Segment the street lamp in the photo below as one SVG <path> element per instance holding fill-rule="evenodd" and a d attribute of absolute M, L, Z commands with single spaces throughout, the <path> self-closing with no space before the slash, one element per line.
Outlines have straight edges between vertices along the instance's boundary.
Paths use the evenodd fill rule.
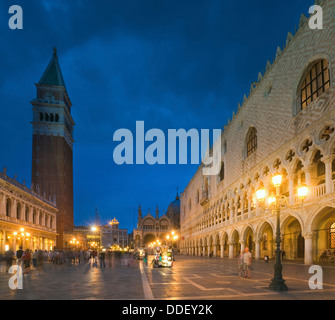
<path fill-rule="evenodd" d="M 276 195 L 270 195 L 267 200 L 268 204 L 276 214 L 276 246 L 275 255 L 274 276 L 269 287 L 271 290 L 278 291 L 287 291 L 288 289 L 282 276 L 281 250 L 280 248 L 281 244 L 280 221 L 280 211 L 281 207 L 287 207 L 296 208 L 302 205 L 304 200 L 307 196 L 308 191 L 308 187 L 304 185 L 298 188 L 298 196 L 301 203 L 296 206 L 290 206 L 288 203 L 288 199 L 280 194 L 280 188 L 282 181 L 282 174 L 277 174 L 272 177 L 272 182 L 276 189 Z M 265 201 L 265 189 L 261 189 L 256 192 L 256 198 L 260 201 Z"/>

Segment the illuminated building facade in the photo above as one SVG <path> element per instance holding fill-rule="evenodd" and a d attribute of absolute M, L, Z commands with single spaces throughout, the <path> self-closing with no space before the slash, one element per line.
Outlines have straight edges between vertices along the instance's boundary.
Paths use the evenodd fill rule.
<path fill-rule="evenodd" d="M 0 171 L 0 253 L 3 254 L 8 250 L 16 251 L 20 248 L 33 250 L 38 249 L 51 251 L 55 246 L 57 233 L 56 228 L 57 217 L 58 211 L 54 201 L 50 198 L 46 199 L 20 183 L 6 175 L 6 169 L 1 173 Z"/>
<path fill-rule="evenodd" d="M 257 200 L 255 195 L 257 190 L 264 189 L 267 197 L 275 192 L 271 178 L 277 173 L 282 173 L 281 195 L 287 200 L 287 205 L 282 207 L 280 219 L 281 245 L 287 259 L 304 261 L 307 265 L 319 260 L 325 250 L 335 250 L 335 66 L 335 44 L 333 37 L 335 30 L 335 0 L 328 1 L 316 1 L 323 7 L 323 30 L 312 30 L 309 26 L 307 17 L 301 16 L 299 28 L 294 36 L 288 32 L 285 48 L 277 48 L 276 57 L 273 63 L 267 62 L 265 74 L 259 73 L 258 80 L 251 85 L 250 94 L 243 102 L 224 129 L 221 139 L 221 171 L 216 176 L 204 176 L 200 167 L 187 186 L 181 196 L 181 249 L 183 254 L 235 258 L 247 245 L 256 259 L 260 259 L 265 256 L 274 257 L 276 228 L 276 217 L 265 202 Z M 298 187 L 304 184 L 308 186 L 310 192 L 302 204 L 297 194 Z"/>
<path fill-rule="evenodd" d="M 119 228 L 119 221 L 115 218 L 111 221 L 110 221 L 108 225 L 105 225 L 100 228 L 101 230 L 101 246 L 106 249 L 117 248 L 127 248 L 128 246 L 128 234 L 127 229 L 123 229 Z"/>
<path fill-rule="evenodd" d="M 159 211 L 157 206 L 156 209 L 155 216 L 151 215 L 149 210 L 147 215 L 143 217 L 141 208 L 139 205 L 138 214 L 138 219 L 137 228 L 133 230 L 134 249 L 148 246 L 149 244 L 158 239 L 162 241 L 166 241 L 166 237 L 174 230 L 179 232 L 180 224 L 180 201 L 179 196 L 177 193 L 175 200 L 170 203 L 167 210 L 166 214 L 159 216 Z"/>

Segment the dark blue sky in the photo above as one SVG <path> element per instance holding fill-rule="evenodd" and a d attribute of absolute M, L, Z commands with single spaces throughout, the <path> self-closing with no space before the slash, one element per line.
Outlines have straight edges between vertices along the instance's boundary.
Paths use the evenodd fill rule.
<path fill-rule="evenodd" d="M 161 213 L 175 197 L 177 184 L 181 192 L 197 169 L 196 165 L 130 165 L 119 166 L 113 163 L 113 151 L 117 143 L 113 141 L 113 133 L 120 128 L 135 129 L 135 121 L 144 120 L 146 129 L 161 128 L 167 135 L 167 129 L 221 129 L 245 95 L 249 93 L 251 83 L 257 80 L 258 72 L 264 73 L 267 60 L 272 62 L 278 45 L 282 48 L 288 32 L 294 33 L 301 14 L 308 15 L 308 7 L 314 4 L 314 0 L 250 1 L 198 0 L 194 1 L 152 0 L 148 1 L 124 0 L 120 1 L 110 0 L 2 0 L 0 4 L 0 90 L 1 106 L 0 129 L 0 170 L 6 165 L 8 174 L 13 177 L 16 172 L 21 183 L 25 179 L 30 186 L 31 173 L 32 121 L 32 107 L 29 102 L 35 97 L 36 91 L 34 84 L 39 80 L 52 56 L 52 47 L 57 46 L 59 59 L 68 92 L 73 104 L 72 112 L 76 125 L 74 129 L 74 190 L 75 224 L 86 224 L 93 220 L 96 205 L 103 223 L 115 217 L 120 221 L 120 226 L 132 230 L 136 223 L 139 201 L 144 212 L 153 211 L 158 203 Z M 8 28 L 8 8 L 14 4 L 22 5 L 24 15 L 24 29 L 13 31 Z"/>

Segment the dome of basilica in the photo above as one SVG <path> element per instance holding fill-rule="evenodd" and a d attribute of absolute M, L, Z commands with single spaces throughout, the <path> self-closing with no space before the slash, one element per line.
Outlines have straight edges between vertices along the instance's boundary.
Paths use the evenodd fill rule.
<path fill-rule="evenodd" d="M 177 215 L 180 215 L 180 199 L 177 192 L 177 195 L 174 201 L 171 202 L 168 207 L 167 210 L 166 214 L 169 216 L 173 217 Z"/>

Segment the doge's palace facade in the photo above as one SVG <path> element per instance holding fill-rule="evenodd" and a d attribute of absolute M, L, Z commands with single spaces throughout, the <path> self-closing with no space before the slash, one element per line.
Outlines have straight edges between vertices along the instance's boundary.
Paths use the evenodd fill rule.
<path fill-rule="evenodd" d="M 280 172 L 283 176 L 281 192 L 287 199 L 289 206 L 280 210 L 282 246 L 287 259 L 302 260 L 308 265 L 319 259 L 324 250 L 335 250 L 335 40 L 335 0 L 315 2 L 323 8 L 323 30 L 313 30 L 309 28 L 308 18 L 302 15 L 299 24 L 299 28 L 295 35 L 288 33 L 285 48 L 277 48 L 276 57 L 273 63 L 267 62 L 265 74 L 259 73 L 258 81 L 251 85 L 250 93 L 225 127 L 221 139 L 221 149 L 222 157 L 221 172 L 216 176 L 204 176 L 200 166 L 181 196 L 181 246 L 183 254 L 203 256 L 209 255 L 233 258 L 247 245 L 256 259 L 260 259 L 267 255 L 273 258 L 275 249 L 276 219 L 275 214 L 262 202 L 256 200 L 255 193 L 259 188 L 265 188 L 267 196 L 275 192 L 271 179 L 274 174 Z M 309 193 L 302 206 L 298 206 L 297 187 L 305 183 L 309 188 Z"/>

